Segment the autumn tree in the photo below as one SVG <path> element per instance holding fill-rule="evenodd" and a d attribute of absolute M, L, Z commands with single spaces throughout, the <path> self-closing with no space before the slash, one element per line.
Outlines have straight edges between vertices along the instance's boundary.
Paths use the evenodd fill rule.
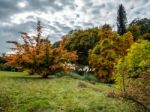
<path fill-rule="evenodd" d="M 118 37 L 117 33 L 113 32 L 112 31 L 111 27 L 108 25 L 104 25 L 99 33 L 99 36 L 101 39 L 97 45 L 91 50 L 89 52 L 89 63 L 95 70 L 95 72 L 98 78 L 103 82 L 109 82 L 112 78 L 114 66 L 114 63 L 118 62 L 117 61 L 117 57 L 118 57 L 116 53 L 116 52 L 118 49 L 116 45 L 117 45 L 117 42 L 119 38 Z"/>
<path fill-rule="evenodd" d="M 117 29 L 118 27 L 117 31 L 118 29 L 118 34 L 123 35 L 126 31 L 126 25 L 127 21 L 125 8 L 124 7 L 122 4 L 120 4 L 118 9 L 117 22 Z"/>
<path fill-rule="evenodd" d="M 127 50 L 133 42 L 133 37 L 131 33 L 129 32 L 125 33 L 123 36 L 119 36 L 115 31 L 114 33 L 109 25 L 104 25 L 99 33 L 99 37 L 101 38 L 99 42 L 93 49 L 89 51 L 89 63 L 95 70 L 95 72 L 98 78 L 103 82 L 108 82 L 112 80 L 113 78 L 113 74 L 115 71 L 115 63 L 116 65 L 119 59 L 119 58 L 126 54 Z"/>
<path fill-rule="evenodd" d="M 47 37 L 47 39 L 43 39 L 41 38 L 42 30 L 41 22 L 39 21 L 38 20 L 37 27 L 37 34 L 34 36 L 29 36 L 28 33 L 24 32 L 21 32 L 21 38 L 23 39 L 23 43 L 20 43 L 16 41 L 6 41 L 15 45 L 17 47 L 13 48 L 11 49 L 13 49 L 15 53 L 13 54 L 8 55 L 7 58 L 9 64 L 14 64 L 18 66 L 20 66 L 26 69 L 30 70 L 30 74 L 38 73 L 44 77 L 46 77 L 54 72 L 51 72 L 57 70 L 56 68 L 60 68 L 61 70 L 66 71 L 67 66 L 65 66 L 65 63 L 69 62 L 74 61 L 77 59 L 76 53 L 74 52 L 69 52 L 66 50 L 64 50 L 64 43 L 67 42 L 65 38 L 61 41 L 60 46 L 57 48 L 52 48 L 52 46 Z"/>
<path fill-rule="evenodd" d="M 75 62 L 78 58 L 78 56 L 77 56 L 75 51 L 69 52 L 69 51 L 65 49 L 65 45 L 68 43 L 68 39 L 65 35 L 60 42 L 59 46 L 57 48 L 53 48 L 51 52 L 51 58 L 52 64 L 51 62 L 50 70 L 52 73 L 60 71 L 68 72 L 70 68 L 70 67 L 67 65 L 72 63 Z"/>
<path fill-rule="evenodd" d="M 14 64 L 20 66 L 22 66 L 24 68 L 31 68 L 29 69 L 30 74 L 32 74 L 36 73 L 39 69 L 40 60 L 41 60 L 43 55 L 43 51 L 41 49 L 42 44 L 41 39 L 42 28 L 41 23 L 39 20 L 37 23 L 37 26 L 36 30 L 37 32 L 35 36 L 29 36 L 28 33 L 24 32 L 20 32 L 22 40 L 23 40 L 23 43 L 22 43 L 15 41 L 7 41 L 7 43 L 10 43 L 15 45 L 17 47 L 13 48 L 10 48 L 15 52 L 14 54 L 10 54 L 10 56 L 6 59 L 8 59 L 8 63 L 10 64 Z"/>

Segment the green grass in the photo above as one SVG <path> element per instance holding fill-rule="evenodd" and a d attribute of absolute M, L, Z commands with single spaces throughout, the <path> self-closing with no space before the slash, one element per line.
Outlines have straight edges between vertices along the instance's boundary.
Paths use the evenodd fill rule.
<path fill-rule="evenodd" d="M 39 76 L 29 76 L 25 73 L 13 72 L 0 72 L 0 112 L 2 111 L 7 112 L 136 112 L 136 107 L 132 103 L 114 98 L 112 98 L 108 97 L 104 94 L 112 88 L 108 85 L 99 83 L 92 84 L 86 81 L 70 78 L 72 77 L 65 76 L 60 78 L 50 77 L 47 79 L 43 79 Z"/>

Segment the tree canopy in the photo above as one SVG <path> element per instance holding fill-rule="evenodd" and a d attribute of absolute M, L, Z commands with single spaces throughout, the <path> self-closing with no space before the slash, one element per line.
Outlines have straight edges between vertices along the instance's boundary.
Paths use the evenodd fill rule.
<path fill-rule="evenodd" d="M 97 28 L 92 28 L 90 29 L 84 30 L 80 30 L 72 32 L 70 35 L 69 41 L 67 45 L 66 44 L 66 49 L 68 49 L 70 51 L 76 51 L 78 56 L 79 56 L 78 60 L 77 61 L 79 64 L 84 65 L 88 65 L 88 61 L 87 56 L 88 58 L 88 52 L 90 48 L 91 50 L 100 39 L 98 36 L 99 30 L 101 29 Z"/>
<path fill-rule="evenodd" d="M 67 38 L 63 38 L 57 48 L 52 48 L 52 46 L 48 38 L 44 39 L 41 38 L 42 31 L 42 27 L 40 21 L 38 21 L 37 26 L 37 34 L 34 36 L 29 36 L 28 33 L 24 32 L 21 32 L 21 38 L 23 39 L 23 43 L 20 43 L 16 41 L 6 41 L 15 45 L 17 47 L 13 48 L 11 49 L 13 49 L 15 53 L 13 54 L 7 55 L 7 59 L 9 64 L 13 64 L 17 66 L 20 66 L 24 68 L 29 70 L 30 74 L 32 74 L 36 73 L 40 74 L 44 77 L 46 77 L 56 71 L 61 70 L 66 72 L 69 68 L 66 63 L 70 63 L 74 61 L 78 58 L 75 52 L 74 51 L 70 52 L 64 49 L 64 45 L 68 42 Z"/>

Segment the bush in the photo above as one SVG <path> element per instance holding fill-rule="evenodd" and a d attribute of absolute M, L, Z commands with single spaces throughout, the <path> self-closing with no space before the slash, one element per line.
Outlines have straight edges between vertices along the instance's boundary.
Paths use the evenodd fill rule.
<path fill-rule="evenodd" d="M 75 79 L 78 79 L 83 80 L 84 78 L 84 77 L 73 71 L 72 71 L 68 73 L 69 76 Z"/>
<path fill-rule="evenodd" d="M 6 59 L 5 58 L 0 56 L 0 64 L 2 64 L 6 63 Z"/>
<path fill-rule="evenodd" d="M 94 82 L 98 82 L 98 78 L 93 74 L 89 74 L 85 75 L 84 79 L 90 81 Z"/>
<path fill-rule="evenodd" d="M 0 64 L 0 71 L 8 71 L 17 72 L 19 70 L 14 66 L 6 64 Z"/>
<path fill-rule="evenodd" d="M 62 77 L 66 75 L 63 71 L 60 71 L 53 74 L 57 77 Z"/>
<path fill-rule="evenodd" d="M 79 74 L 73 71 L 71 71 L 67 73 L 66 73 L 62 71 L 58 71 L 60 72 L 56 72 L 54 75 L 54 76 L 59 77 L 68 76 L 75 79 L 84 80 L 92 82 L 98 82 L 98 80 L 96 76 L 94 74 L 88 73 L 83 76 L 84 75 L 79 75 Z"/>
<path fill-rule="evenodd" d="M 84 76 L 81 76 L 73 71 L 68 72 L 66 73 L 62 71 L 58 71 L 53 74 L 53 75 L 57 77 L 69 76 L 70 77 L 77 79 L 81 79 L 82 81 L 83 77 Z"/>

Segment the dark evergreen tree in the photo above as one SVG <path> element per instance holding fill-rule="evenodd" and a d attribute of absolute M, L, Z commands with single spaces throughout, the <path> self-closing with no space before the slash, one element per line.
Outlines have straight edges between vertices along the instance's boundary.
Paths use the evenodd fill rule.
<path fill-rule="evenodd" d="M 120 4 L 118 9 L 117 22 L 117 28 L 118 32 L 117 30 L 118 34 L 123 35 L 126 31 L 126 25 L 127 21 L 125 8 L 124 7 L 122 4 Z"/>

